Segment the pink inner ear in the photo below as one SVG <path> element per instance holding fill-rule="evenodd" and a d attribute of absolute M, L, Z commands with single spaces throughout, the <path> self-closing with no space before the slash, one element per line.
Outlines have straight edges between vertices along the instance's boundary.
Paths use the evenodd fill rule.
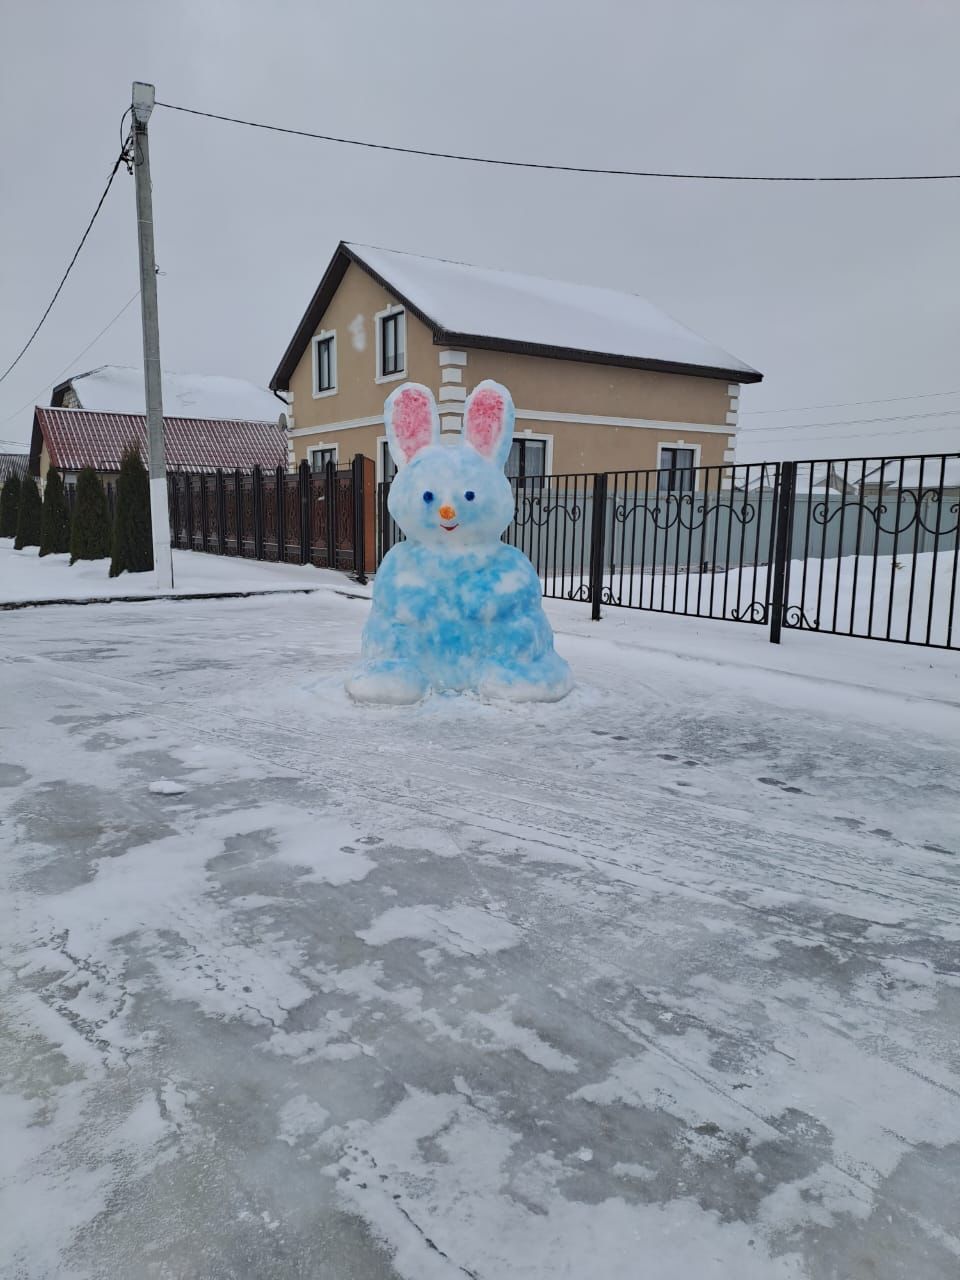
<path fill-rule="evenodd" d="M 432 407 L 428 395 L 422 390 L 411 388 L 401 392 L 394 401 L 392 407 L 392 421 L 393 431 L 399 446 L 408 461 L 420 451 L 430 445 L 432 438 Z"/>
<path fill-rule="evenodd" d="M 466 427 L 466 433 L 469 443 L 486 458 L 494 454 L 503 430 L 504 408 L 503 397 L 494 389 L 483 389 L 474 393 L 470 402 Z"/>

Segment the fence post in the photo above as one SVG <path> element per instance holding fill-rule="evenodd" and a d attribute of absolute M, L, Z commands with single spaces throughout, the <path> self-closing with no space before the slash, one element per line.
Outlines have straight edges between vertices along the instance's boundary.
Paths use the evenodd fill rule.
<path fill-rule="evenodd" d="M 207 481 L 206 473 L 201 472 L 199 479 L 200 515 L 201 545 L 203 552 L 208 552 L 209 533 Z"/>
<path fill-rule="evenodd" d="M 186 549 L 194 550 L 194 514 L 193 491 L 190 474 L 185 472 L 183 476 L 183 486 L 185 495 L 186 517 Z"/>
<path fill-rule="evenodd" d="M 352 481 L 354 564 L 355 581 L 364 586 L 367 582 L 365 570 L 366 557 L 365 548 L 365 525 L 366 505 L 364 457 L 360 454 L 356 454 L 351 465 L 352 471 Z"/>
<path fill-rule="evenodd" d="M 243 557 L 243 504 L 242 473 L 238 467 L 234 473 L 234 491 L 236 526 L 236 535 L 237 543 L 236 552 L 239 557 Z"/>
<path fill-rule="evenodd" d="M 253 470 L 253 490 L 252 494 L 254 519 L 254 554 L 256 559 L 260 560 L 264 559 L 264 523 L 263 500 L 263 480 L 261 467 L 258 463 Z"/>
<path fill-rule="evenodd" d="M 377 485 L 378 521 L 378 548 L 377 567 L 381 563 L 390 548 L 388 544 L 389 540 L 389 523 L 390 517 L 388 505 L 389 481 L 382 481 Z"/>
<path fill-rule="evenodd" d="M 275 492 L 276 524 L 277 552 L 277 562 L 282 563 L 285 559 L 285 545 L 286 539 L 284 497 L 284 467 L 278 464 L 275 470 L 274 482 Z"/>
<path fill-rule="evenodd" d="M 310 466 L 308 460 L 303 460 L 300 464 L 298 469 L 299 483 L 300 539 L 300 563 L 305 564 L 310 561 L 311 541 L 311 477 Z"/>
<path fill-rule="evenodd" d="M 603 582 L 604 549 L 606 520 L 607 478 L 606 473 L 598 473 L 593 476 L 593 502 L 590 555 L 590 592 L 592 620 L 600 620 Z"/>
<path fill-rule="evenodd" d="M 336 540 L 337 494 L 336 465 L 332 459 L 328 459 L 324 467 L 324 477 L 326 524 L 327 558 L 328 567 L 337 568 Z"/>
<path fill-rule="evenodd" d="M 215 476 L 217 511 L 218 537 L 218 553 L 225 556 L 227 552 L 226 541 L 226 505 L 224 481 L 222 469 L 218 468 Z"/>
<path fill-rule="evenodd" d="M 168 471 L 167 478 L 168 504 L 173 547 L 179 546 L 179 523 L 177 503 L 177 493 L 175 473 Z M 75 486 L 69 486 L 66 491 L 72 519 L 75 503 Z"/>
<path fill-rule="evenodd" d="M 770 642 L 779 645 L 789 582 L 790 538 L 795 487 L 796 462 L 783 462 L 780 467 L 780 485 L 775 515 L 776 523 L 776 536 L 773 569 L 774 573 L 770 633 Z"/>

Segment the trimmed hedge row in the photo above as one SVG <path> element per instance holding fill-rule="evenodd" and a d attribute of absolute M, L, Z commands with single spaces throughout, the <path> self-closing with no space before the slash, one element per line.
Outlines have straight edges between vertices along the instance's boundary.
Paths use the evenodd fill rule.
<path fill-rule="evenodd" d="M 71 565 L 78 560 L 96 560 L 111 557 L 110 576 L 114 577 L 125 571 L 142 572 L 153 568 L 149 480 L 138 450 L 132 445 L 124 454 L 117 483 L 115 513 L 112 526 L 106 494 L 99 475 L 89 466 L 79 473 L 72 521 L 61 474 L 52 467 L 48 472 L 42 501 L 34 476 L 28 475 L 22 482 L 11 475 L 0 493 L 0 536 L 15 537 L 15 549 L 37 546 L 41 555 L 69 552 Z"/>

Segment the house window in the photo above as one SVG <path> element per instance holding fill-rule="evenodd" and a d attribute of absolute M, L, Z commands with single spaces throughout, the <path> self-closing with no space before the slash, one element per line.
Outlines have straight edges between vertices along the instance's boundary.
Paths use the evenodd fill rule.
<path fill-rule="evenodd" d="M 309 453 L 310 468 L 313 473 L 323 472 L 329 462 L 336 466 L 338 459 L 338 450 L 336 445 L 310 448 Z"/>
<path fill-rule="evenodd" d="M 695 449 L 661 445 L 659 463 L 658 492 L 665 494 L 690 493 L 694 490 Z"/>
<path fill-rule="evenodd" d="M 397 468 L 389 449 L 388 441 L 385 439 L 381 441 L 381 469 L 380 473 L 382 482 L 388 483 L 392 481 L 396 474 Z"/>
<path fill-rule="evenodd" d="M 405 370 L 405 334 L 404 311 L 394 310 L 379 316 L 378 343 L 378 355 L 379 359 L 378 378 L 385 379 L 402 376 Z"/>
<path fill-rule="evenodd" d="M 318 335 L 314 340 L 314 358 L 313 362 L 314 378 L 314 397 L 332 394 L 336 391 L 336 343 L 335 334 L 331 332 Z"/>
<path fill-rule="evenodd" d="M 530 487 L 542 487 L 542 482 L 546 472 L 546 439 L 537 439 L 514 438 L 505 468 L 507 478 L 528 482 Z"/>

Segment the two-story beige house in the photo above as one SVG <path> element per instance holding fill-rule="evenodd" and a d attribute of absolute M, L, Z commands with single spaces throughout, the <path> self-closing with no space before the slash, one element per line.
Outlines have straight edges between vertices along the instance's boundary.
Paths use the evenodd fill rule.
<path fill-rule="evenodd" d="M 682 475 L 697 466 L 719 466 L 733 460 L 740 384 L 761 381 L 762 374 L 690 331 L 637 295 L 348 243 L 340 243 L 270 383 L 272 391 L 293 393 L 288 435 L 288 461 L 292 467 L 306 458 L 317 468 L 331 458 L 342 464 L 361 453 L 376 460 L 378 481 L 394 473 L 384 437 L 383 402 L 395 385 L 407 379 L 428 385 L 437 397 L 444 435 L 454 439 L 461 430 L 464 399 L 474 385 L 490 377 L 509 387 L 517 409 L 515 443 L 506 471 L 515 476 L 668 468 Z"/>

